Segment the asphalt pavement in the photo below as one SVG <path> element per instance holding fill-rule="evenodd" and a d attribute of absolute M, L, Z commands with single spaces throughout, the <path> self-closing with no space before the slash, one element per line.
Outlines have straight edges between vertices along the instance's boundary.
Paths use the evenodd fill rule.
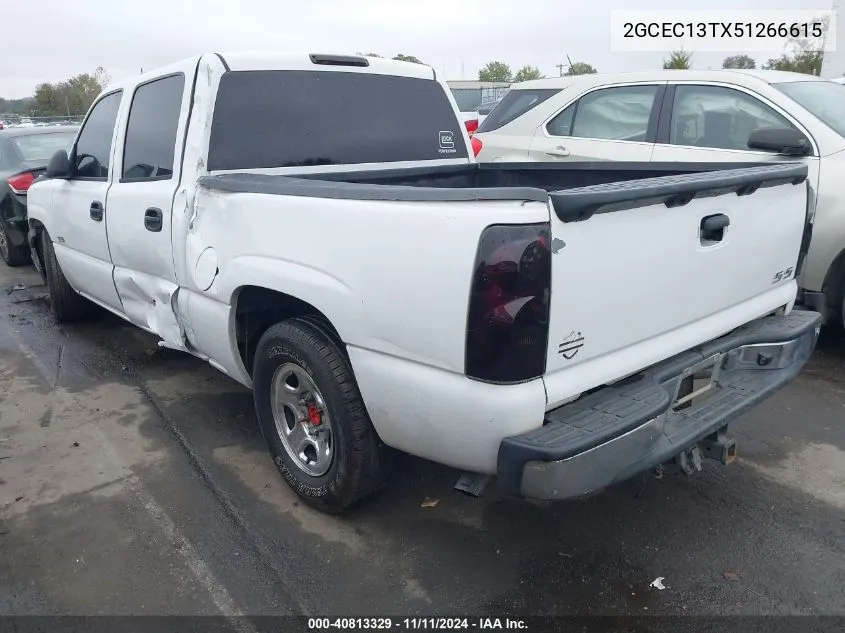
<path fill-rule="evenodd" d="M 384 492 L 344 518 L 325 516 L 301 504 L 276 473 L 255 421 L 250 393 L 206 364 L 187 355 L 157 347 L 155 338 L 107 313 L 79 325 L 58 325 L 50 316 L 45 291 L 35 270 L 0 267 L 0 592 L 0 614 L 216 615 L 236 630 L 246 630 L 240 615 L 442 615 L 464 613 L 491 615 L 845 615 L 845 338 L 825 330 L 817 353 L 796 381 L 732 425 L 740 457 L 728 468 L 708 459 L 699 475 L 642 476 L 585 500 L 547 505 L 506 498 L 492 489 L 478 499 L 453 490 L 458 472 L 407 456 L 399 458 L 392 482 Z M 426 498 L 438 501 L 433 507 L 422 507 Z"/>

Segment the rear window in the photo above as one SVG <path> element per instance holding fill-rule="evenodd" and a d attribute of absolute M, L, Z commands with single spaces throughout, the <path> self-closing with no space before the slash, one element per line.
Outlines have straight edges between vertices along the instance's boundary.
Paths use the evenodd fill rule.
<path fill-rule="evenodd" d="M 495 130 L 504 126 L 548 99 L 559 92 L 559 89 L 536 89 L 532 90 L 512 90 L 506 94 L 485 119 L 479 127 L 478 132 L 486 132 Z"/>
<path fill-rule="evenodd" d="M 223 170 L 391 162 L 468 158 L 466 145 L 454 111 L 441 85 L 433 80 L 360 73 L 325 71 L 243 71 L 225 73 L 221 79 L 213 115 L 208 162 L 208 170 Z"/>
<path fill-rule="evenodd" d="M 27 136 L 18 136 L 11 138 L 22 158 L 25 162 L 36 161 L 48 161 L 56 151 L 63 149 L 69 151 L 76 135 L 75 131 L 62 132 L 38 134 Z"/>

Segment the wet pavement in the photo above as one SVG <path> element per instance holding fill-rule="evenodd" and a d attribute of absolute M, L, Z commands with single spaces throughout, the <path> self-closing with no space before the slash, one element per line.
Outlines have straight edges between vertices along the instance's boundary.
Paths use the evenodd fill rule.
<path fill-rule="evenodd" d="M 155 338 L 106 313 L 79 325 L 60 326 L 51 319 L 37 272 L 0 266 L 0 584 L 0 614 L 221 614 L 243 631 L 239 614 L 382 615 L 423 614 L 555 615 L 628 614 L 845 614 L 845 338 L 826 331 L 809 366 L 794 383 L 732 425 L 741 456 L 728 468 L 707 460 L 700 475 L 643 476 L 586 500 L 546 506 L 505 498 L 492 489 L 479 500 L 452 490 L 459 473 L 408 456 L 400 457 L 390 487 L 346 517 L 327 517 L 303 505 L 280 479 L 267 453 L 253 414 L 251 393 L 198 359 L 157 347 Z M 426 497 L 440 500 L 435 507 L 420 507 Z M 649 586 L 661 576 L 665 590 Z"/>

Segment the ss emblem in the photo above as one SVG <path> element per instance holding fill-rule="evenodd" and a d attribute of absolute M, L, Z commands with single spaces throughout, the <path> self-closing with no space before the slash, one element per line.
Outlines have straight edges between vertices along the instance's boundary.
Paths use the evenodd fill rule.
<path fill-rule="evenodd" d="M 794 268 L 790 267 L 782 271 L 780 271 L 775 274 L 771 283 L 774 284 L 784 280 L 788 279 L 792 276 Z"/>

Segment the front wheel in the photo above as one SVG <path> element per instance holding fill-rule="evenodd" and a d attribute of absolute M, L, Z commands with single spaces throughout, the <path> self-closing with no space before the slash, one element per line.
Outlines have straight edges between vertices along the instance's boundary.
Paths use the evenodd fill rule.
<path fill-rule="evenodd" d="M 42 230 L 40 235 L 43 257 L 44 269 L 50 298 L 51 310 L 57 321 L 62 322 L 78 320 L 86 316 L 89 312 L 90 306 L 89 302 L 72 288 L 65 277 L 57 260 L 52 241 L 46 230 Z"/>
<path fill-rule="evenodd" d="M 291 319 L 270 327 L 261 338 L 256 349 L 253 376 L 254 399 L 259 422 L 273 459 L 284 479 L 306 502 L 326 512 L 339 513 L 378 489 L 384 478 L 387 449 L 381 443 L 371 423 L 347 358 L 331 336 L 320 327 L 305 319 Z"/>

